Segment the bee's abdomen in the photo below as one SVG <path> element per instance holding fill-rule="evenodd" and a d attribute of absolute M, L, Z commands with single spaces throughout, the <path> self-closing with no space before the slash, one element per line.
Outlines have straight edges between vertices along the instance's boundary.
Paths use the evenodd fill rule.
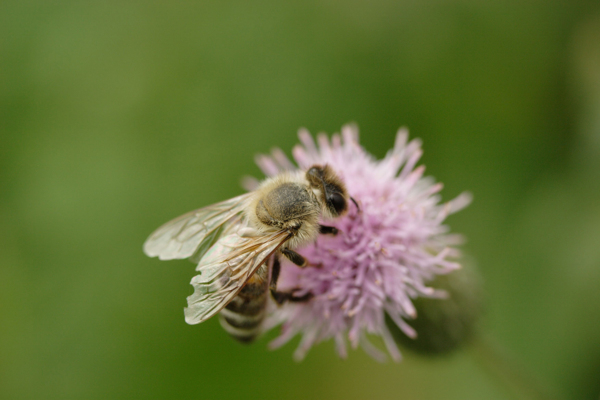
<path fill-rule="evenodd" d="M 251 279 L 246 284 L 239 293 L 220 313 L 220 321 L 223 328 L 233 337 L 237 340 L 244 343 L 251 343 L 261 332 L 261 326 L 265 316 L 266 303 L 268 298 L 268 282 L 266 278 L 267 269 L 265 265 L 259 269 Z"/>

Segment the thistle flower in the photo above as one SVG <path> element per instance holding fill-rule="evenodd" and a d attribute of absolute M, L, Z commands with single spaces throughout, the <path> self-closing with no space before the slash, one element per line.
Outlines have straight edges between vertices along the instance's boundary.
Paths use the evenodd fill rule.
<path fill-rule="evenodd" d="M 281 335 L 271 342 L 271 348 L 280 347 L 298 334 L 303 335 L 294 357 L 300 361 L 315 343 L 333 338 L 340 357 L 347 357 L 347 339 L 353 348 L 360 346 L 376 360 L 386 359 L 385 354 L 370 342 L 366 335 L 379 335 L 392 358 L 397 361 L 402 357 L 386 324 L 386 315 L 408 336 L 414 338 L 418 334 L 406 321 L 417 317 L 413 300 L 419 297 L 444 298 L 445 292 L 428 288 L 427 283 L 437 276 L 461 268 L 455 260 L 460 254 L 453 246 L 460 243 L 460 236 L 448 234 L 447 226 L 441 225 L 446 217 L 469 204 L 470 196 L 464 193 L 448 203 L 440 204 L 441 184 L 423 176 L 424 166 L 415 167 L 422 154 L 421 143 L 417 138 L 407 143 L 408 133 L 404 128 L 399 131 L 393 148 L 383 160 L 376 160 L 359 145 L 357 127 L 344 126 L 341 135 L 333 135 L 331 141 L 324 135 L 319 135 L 316 144 L 306 129 L 299 132 L 300 144 L 293 149 L 293 157 L 299 168 L 306 169 L 315 164 L 330 165 L 344 181 L 350 194 L 361 209 L 350 205 L 347 215 L 326 223 L 340 229 L 336 237 L 321 235 L 314 243 L 296 250 L 317 267 L 299 268 L 284 259 L 278 285 L 281 290 L 293 290 L 297 296 L 312 294 L 310 302 L 288 303 L 273 310 L 266 324 L 266 330 L 281 324 Z M 257 156 L 257 164 L 267 176 L 273 176 L 283 171 L 297 168 L 280 149 L 275 149 L 270 156 Z M 246 181 L 245 187 L 252 189 L 256 181 Z"/>

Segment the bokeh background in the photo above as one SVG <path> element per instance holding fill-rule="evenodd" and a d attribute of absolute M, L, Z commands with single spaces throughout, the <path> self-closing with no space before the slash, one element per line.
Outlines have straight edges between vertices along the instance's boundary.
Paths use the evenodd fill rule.
<path fill-rule="evenodd" d="M 472 206 L 447 220 L 452 229 L 469 237 L 464 249 L 477 264 L 485 283 L 486 310 L 481 331 L 557 399 L 597 399 L 600 392 L 600 52 L 600 5 L 595 1 L 370 1 L 134 2 L 0 1 L 0 399 L 310 399 L 505 399 L 534 397 L 509 387 L 482 366 L 481 354 L 469 347 L 443 358 L 423 358 L 405 350 L 403 363 L 378 364 L 359 350 L 339 361 L 330 342 L 315 347 L 301 364 L 291 360 L 295 342 L 277 351 L 266 350 L 269 336 L 246 348 L 226 336 L 215 319 L 198 326 L 186 326 L 182 312 L 195 266 L 185 261 L 162 262 L 144 257 L 141 244 L 153 229 L 179 214 L 241 193 L 240 178 L 245 175 L 261 176 L 252 157 L 277 145 L 290 154 L 299 127 L 332 133 L 351 120 L 360 125 L 362 144 L 378 158 L 386 154 L 400 125 L 410 127 L 412 137 L 423 138 L 427 173 L 445 183 L 444 198 L 449 200 L 466 189 L 475 194 Z"/>

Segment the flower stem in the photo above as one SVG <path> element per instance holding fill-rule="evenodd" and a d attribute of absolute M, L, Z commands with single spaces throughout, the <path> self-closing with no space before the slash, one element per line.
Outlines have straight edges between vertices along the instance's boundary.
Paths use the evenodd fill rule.
<path fill-rule="evenodd" d="M 516 395 L 521 399 L 536 400 L 558 400 L 557 397 L 549 393 L 549 388 L 541 384 L 537 378 L 533 374 L 526 370 L 524 366 L 514 358 L 509 355 L 506 350 L 490 339 L 478 335 L 473 341 L 471 347 L 474 353 L 476 360 L 488 374 Z"/>

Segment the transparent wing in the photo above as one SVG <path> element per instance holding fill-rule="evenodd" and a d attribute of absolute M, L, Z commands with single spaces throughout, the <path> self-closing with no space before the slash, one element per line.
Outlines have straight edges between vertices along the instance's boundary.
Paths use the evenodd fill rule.
<path fill-rule="evenodd" d="M 206 254 L 196 269 L 202 273 L 194 277 L 191 282 L 195 290 L 193 294 L 187 298 L 188 306 L 185 310 L 185 319 L 188 324 L 196 324 L 204 321 L 218 312 L 234 298 L 248 280 L 270 255 L 278 249 L 291 235 L 285 231 L 281 231 L 271 235 L 252 237 L 241 237 L 237 234 L 233 234 L 222 237 Z"/>
<path fill-rule="evenodd" d="M 243 209 L 251 194 L 247 193 L 243 195 L 188 213 L 168 222 L 156 230 L 144 243 L 144 253 L 151 257 L 158 256 L 160 260 L 184 259 L 205 251 L 213 244 L 220 235 L 227 233 L 229 227 L 240 223 Z"/>

